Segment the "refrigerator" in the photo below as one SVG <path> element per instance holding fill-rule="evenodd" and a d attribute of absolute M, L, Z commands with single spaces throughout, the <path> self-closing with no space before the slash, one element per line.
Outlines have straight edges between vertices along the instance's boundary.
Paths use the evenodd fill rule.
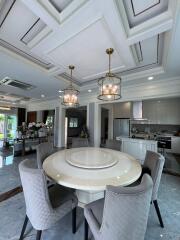
<path fill-rule="evenodd" d="M 126 119 L 116 118 L 115 120 L 114 118 L 113 127 L 113 138 L 116 139 L 116 137 L 120 137 L 118 136 L 125 137 L 129 137 L 130 133 L 130 119 Z"/>

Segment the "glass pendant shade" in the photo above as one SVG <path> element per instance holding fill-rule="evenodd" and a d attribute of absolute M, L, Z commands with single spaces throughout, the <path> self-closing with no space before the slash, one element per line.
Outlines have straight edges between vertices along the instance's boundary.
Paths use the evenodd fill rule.
<path fill-rule="evenodd" d="M 72 71 L 75 67 L 71 65 L 70 64 L 69 68 L 71 71 L 71 80 L 70 84 L 67 88 L 63 90 L 63 96 L 62 105 L 69 107 L 75 107 L 79 105 L 78 98 L 79 91 L 74 88 L 72 84 Z"/>
<path fill-rule="evenodd" d="M 99 89 L 99 93 L 98 98 L 99 100 L 110 101 L 117 100 L 121 98 L 121 78 L 112 73 L 111 74 L 110 67 L 110 57 L 113 52 L 113 50 L 114 49 L 110 48 L 106 50 L 106 52 L 109 56 L 109 72 L 103 77 L 98 80 Z"/>

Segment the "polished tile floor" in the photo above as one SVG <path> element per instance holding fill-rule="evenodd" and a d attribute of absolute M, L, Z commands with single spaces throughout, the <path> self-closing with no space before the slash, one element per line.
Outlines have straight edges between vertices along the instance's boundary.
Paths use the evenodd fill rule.
<path fill-rule="evenodd" d="M 158 220 L 153 206 L 151 206 L 148 222 L 147 230 L 145 240 L 156 240 L 160 239 L 169 240 L 180 240 L 180 177 L 177 177 L 166 174 L 163 174 L 159 191 L 159 204 L 163 218 L 165 226 L 163 230 L 159 225 Z M 21 230 L 25 214 L 25 205 L 23 195 L 23 193 L 20 193 L 0 203 L 0 214 L 1 218 L 0 231 L 0 240 L 18 240 L 19 235 Z M 45 240 L 59 240 L 57 239 L 66 240 L 83 240 L 83 210 L 80 208 L 78 208 L 77 224 L 78 226 L 76 235 L 72 235 L 71 230 L 71 214 L 67 215 L 64 219 L 59 222 L 52 228 L 48 230 L 43 232 L 42 239 Z M 20 183 L 19 174 L 17 169 L 18 163 L 22 160 L 21 156 L 14 159 L 13 164 L 5 164 L 3 168 L 0 169 L 0 192 L 6 191 L 12 189 L 10 188 L 17 187 Z M 35 240 L 35 232 L 29 223 L 27 230 L 24 240 Z M 34 161 L 36 156 L 33 154 L 27 157 L 30 158 Z M 93 239 L 91 235 L 89 239 Z"/>

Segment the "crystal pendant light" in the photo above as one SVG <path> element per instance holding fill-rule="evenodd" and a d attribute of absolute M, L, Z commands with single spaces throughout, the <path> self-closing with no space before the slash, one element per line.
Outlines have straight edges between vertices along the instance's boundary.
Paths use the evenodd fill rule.
<path fill-rule="evenodd" d="M 109 71 L 110 72 L 106 73 L 105 77 L 103 77 L 98 80 L 99 90 L 99 94 L 97 98 L 100 100 L 109 101 L 117 100 L 121 98 L 121 78 L 112 73 L 111 72 L 111 56 L 114 51 L 114 49 L 113 48 L 110 48 L 106 49 L 106 52 L 109 56 Z"/>
<path fill-rule="evenodd" d="M 79 105 L 78 98 L 79 91 L 74 88 L 72 82 L 72 71 L 73 71 L 75 67 L 72 65 L 70 65 L 69 68 L 71 73 L 71 77 L 70 84 L 67 88 L 63 90 L 63 94 L 62 105 L 69 107 L 75 107 Z"/>

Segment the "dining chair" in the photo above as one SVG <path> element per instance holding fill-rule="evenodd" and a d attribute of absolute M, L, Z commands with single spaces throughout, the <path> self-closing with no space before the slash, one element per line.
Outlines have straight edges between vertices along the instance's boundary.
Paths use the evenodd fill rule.
<path fill-rule="evenodd" d="M 95 240 L 107 240 L 111 239 L 116 240 L 144 240 L 146 230 L 151 198 L 152 194 L 152 189 L 153 183 L 151 177 L 145 173 L 139 186 L 133 187 L 123 187 L 107 186 L 105 196 L 105 198 L 96 201 L 86 205 L 84 210 L 85 220 L 85 226 L 84 239 L 87 240 L 88 238 L 88 226 L 89 226 Z"/>
<path fill-rule="evenodd" d="M 106 141 L 105 148 L 107 148 L 120 151 L 121 147 L 121 141 L 119 141 L 112 139 L 107 139 Z"/>
<path fill-rule="evenodd" d="M 37 230 L 36 240 L 40 240 L 42 231 L 48 229 L 70 212 L 72 211 L 72 232 L 75 233 L 76 231 L 76 208 L 78 201 L 76 196 L 70 191 L 58 185 L 53 186 L 48 189 L 47 186 L 46 177 L 44 173 L 43 169 L 34 168 L 32 165 L 32 161 L 26 159 L 19 164 L 19 170 L 25 199 L 26 209 L 26 215 L 25 219 L 19 240 L 22 240 L 25 232 L 28 220 L 32 223 L 33 228 Z"/>
<path fill-rule="evenodd" d="M 88 139 L 86 138 L 72 138 L 72 148 L 87 147 L 89 146 Z"/>
<path fill-rule="evenodd" d="M 52 143 L 48 142 L 44 142 L 36 146 L 37 158 L 37 164 L 38 168 L 42 169 L 42 166 L 45 159 L 54 152 L 53 145 Z"/>
<path fill-rule="evenodd" d="M 165 158 L 161 154 L 151 151 L 147 151 L 146 153 L 145 160 L 143 166 L 143 171 L 149 173 L 151 176 L 153 181 L 153 185 L 152 198 L 151 200 L 153 203 L 158 217 L 161 227 L 164 228 L 164 224 L 162 219 L 158 203 L 158 191 L 162 174 L 163 168 L 165 162 Z"/>

